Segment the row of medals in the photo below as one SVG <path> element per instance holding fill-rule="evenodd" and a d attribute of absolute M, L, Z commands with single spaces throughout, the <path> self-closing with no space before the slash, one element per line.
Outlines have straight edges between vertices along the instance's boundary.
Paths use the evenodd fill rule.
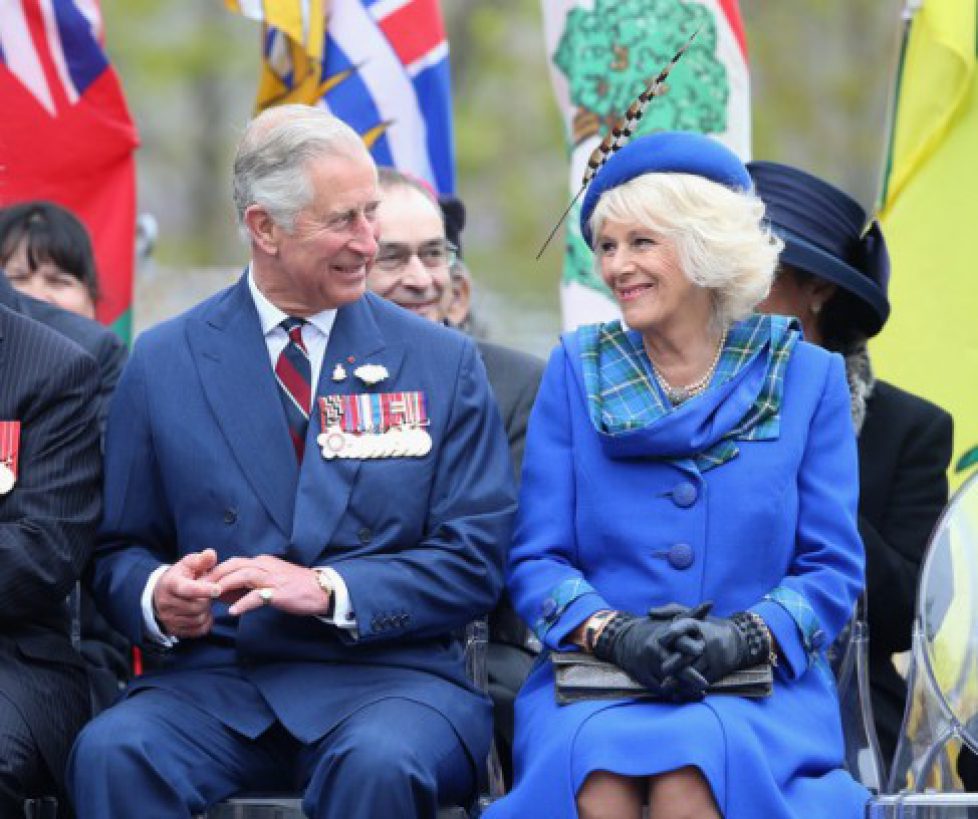
<path fill-rule="evenodd" d="M 431 435 L 424 429 L 416 426 L 404 426 L 380 432 L 359 434 L 343 431 L 339 426 L 331 426 L 317 436 L 317 442 L 321 448 L 323 457 L 329 461 L 335 458 L 346 459 L 366 459 L 400 457 L 423 457 L 430 452 L 432 445 Z"/>

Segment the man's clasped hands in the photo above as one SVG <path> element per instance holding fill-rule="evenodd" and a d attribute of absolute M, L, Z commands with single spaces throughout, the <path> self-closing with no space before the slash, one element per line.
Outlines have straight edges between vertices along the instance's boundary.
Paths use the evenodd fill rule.
<path fill-rule="evenodd" d="M 219 563 L 217 554 L 212 548 L 186 555 L 171 566 L 161 575 L 153 591 L 153 608 L 157 621 L 167 636 L 182 638 L 200 637 L 208 633 L 213 625 L 212 603 L 219 601 L 229 604 L 229 613 L 234 617 L 267 605 L 295 615 L 324 615 L 328 609 L 330 599 L 317 580 L 314 570 L 276 557 L 265 555 L 251 558 L 235 557 Z"/>

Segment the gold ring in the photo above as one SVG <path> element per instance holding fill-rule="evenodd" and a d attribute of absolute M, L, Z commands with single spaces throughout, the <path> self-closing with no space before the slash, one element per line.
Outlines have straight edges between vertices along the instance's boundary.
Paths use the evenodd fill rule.
<path fill-rule="evenodd" d="M 258 588 L 258 594 L 262 601 L 266 605 L 271 604 L 273 599 L 273 588 Z"/>

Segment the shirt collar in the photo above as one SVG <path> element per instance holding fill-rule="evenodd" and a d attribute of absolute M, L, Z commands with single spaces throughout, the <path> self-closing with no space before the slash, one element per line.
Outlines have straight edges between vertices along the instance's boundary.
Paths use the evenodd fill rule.
<path fill-rule="evenodd" d="M 281 322 L 290 316 L 271 302 L 260 290 L 255 281 L 253 271 L 249 265 L 248 276 L 248 285 L 259 316 L 263 336 L 267 336 L 276 329 L 280 329 Z M 306 317 L 306 321 L 311 324 L 324 336 L 328 337 L 334 324 L 337 313 L 337 309 L 327 309 L 313 315 Z"/>

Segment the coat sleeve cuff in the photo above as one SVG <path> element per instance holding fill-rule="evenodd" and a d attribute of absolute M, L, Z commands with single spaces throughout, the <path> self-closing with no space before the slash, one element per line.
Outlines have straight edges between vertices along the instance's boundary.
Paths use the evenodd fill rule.
<path fill-rule="evenodd" d="M 541 604 L 538 618 L 533 625 L 533 629 L 539 639 L 550 648 L 556 650 L 565 650 L 572 647 L 564 643 L 570 633 L 597 611 L 610 608 L 608 604 L 594 588 L 581 578 L 575 578 L 566 581 L 554 588 Z"/>
<path fill-rule="evenodd" d="M 792 679 L 798 678 L 819 661 L 824 649 L 825 635 L 814 612 L 802 596 L 790 589 L 779 586 L 763 598 L 762 602 L 750 608 L 764 619 L 776 642 L 781 657 L 785 662 L 787 672 Z"/>

